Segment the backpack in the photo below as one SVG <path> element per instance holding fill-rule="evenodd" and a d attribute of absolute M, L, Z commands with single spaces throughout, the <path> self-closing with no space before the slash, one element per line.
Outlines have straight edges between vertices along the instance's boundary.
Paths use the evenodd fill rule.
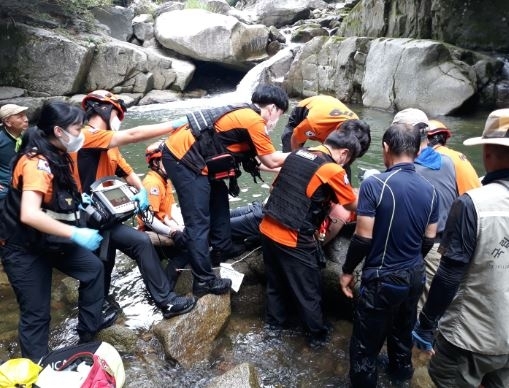
<path fill-rule="evenodd" d="M 116 388 L 116 381 L 112 371 L 107 362 L 97 355 L 90 352 L 80 352 L 75 354 L 65 361 L 63 365 L 57 371 L 76 371 L 84 376 L 86 375 L 85 379 L 79 388 Z M 85 373 L 79 371 L 81 366 Z"/>
<path fill-rule="evenodd" d="M 44 388 L 64 387 L 69 388 L 118 388 L 122 387 L 125 381 L 125 373 L 121 357 L 113 346 L 105 342 L 96 341 L 94 342 L 76 345 L 54 350 L 46 355 L 40 362 L 44 368 L 40 374 L 38 379 L 35 383 L 35 387 Z"/>

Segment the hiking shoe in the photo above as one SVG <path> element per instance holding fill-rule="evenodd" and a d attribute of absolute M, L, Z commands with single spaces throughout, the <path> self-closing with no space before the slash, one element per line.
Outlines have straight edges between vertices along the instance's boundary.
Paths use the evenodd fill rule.
<path fill-rule="evenodd" d="M 102 315 L 102 321 L 100 325 L 99 330 L 101 330 L 111 326 L 115 323 L 122 310 L 119 304 L 115 300 L 115 299 L 110 296 L 108 296 L 103 303 L 101 315 Z"/>
<path fill-rule="evenodd" d="M 214 294 L 218 295 L 227 293 L 230 290 L 232 283 L 231 279 L 225 279 L 217 277 L 207 282 L 199 282 L 195 280 L 193 283 L 193 294 L 197 296 L 197 297 L 201 297 L 207 294 Z"/>
<path fill-rule="evenodd" d="M 176 296 L 165 306 L 161 308 L 164 318 L 167 319 L 171 318 L 175 316 L 187 313 L 195 307 L 197 300 L 194 296 Z"/>

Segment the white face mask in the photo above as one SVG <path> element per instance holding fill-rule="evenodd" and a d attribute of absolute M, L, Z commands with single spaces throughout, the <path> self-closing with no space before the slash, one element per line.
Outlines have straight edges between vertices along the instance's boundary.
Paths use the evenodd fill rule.
<path fill-rule="evenodd" d="M 267 122 L 266 125 L 266 130 L 268 134 L 271 134 L 276 126 L 278 121 L 278 119 L 274 120 L 272 120 Z"/>
<path fill-rule="evenodd" d="M 65 147 L 67 152 L 69 153 L 73 152 L 77 152 L 83 146 L 84 142 L 84 135 L 81 131 L 78 136 L 73 135 L 70 133 L 64 130 L 63 132 L 67 135 L 68 139 L 67 141 L 62 138 L 64 137 L 60 137 L 59 140 L 64 147 Z"/>
<path fill-rule="evenodd" d="M 110 129 L 113 131 L 119 131 L 121 123 L 121 122 L 117 116 L 115 116 L 110 119 Z"/>

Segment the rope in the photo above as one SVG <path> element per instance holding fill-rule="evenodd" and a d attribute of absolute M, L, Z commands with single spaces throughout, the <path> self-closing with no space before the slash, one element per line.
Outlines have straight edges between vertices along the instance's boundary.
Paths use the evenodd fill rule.
<path fill-rule="evenodd" d="M 241 258 L 237 260 L 230 264 L 233 266 L 244 260 L 257 251 L 262 248 L 259 246 L 248 252 L 241 257 Z M 191 271 L 191 269 L 189 268 L 177 268 L 176 271 Z M 213 267 L 213 269 L 218 269 L 221 267 Z"/>

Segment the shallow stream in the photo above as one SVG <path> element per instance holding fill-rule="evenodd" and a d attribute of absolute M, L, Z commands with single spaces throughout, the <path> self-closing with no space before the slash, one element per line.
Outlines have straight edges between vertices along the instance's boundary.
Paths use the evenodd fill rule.
<path fill-rule="evenodd" d="M 204 387 L 216 376 L 243 362 L 248 362 L 255 365 L 265 387 L 348 387 L 348 345 L 351 329 L 350 321 L 344 319 L 345 314 L 333 306 L 328 308 L 327 315 L 333 327 L 331 340 L 325 347 L 317 350 L 310 349 L 298 329 L 275 334 L 265 330 L 263 322 L 263 287 L 259 285 L 243 285 L 239 293 L 232 296 L 232 315 L 222 335 L 218 338 L 210 360 L 206 360 L 187 370 L 164 360 L 162 349 L 150 335 L 148 330 L 152 324 L 162 318 L 150 302 L 137 269 L 132 267 L 132 261 L 120 255 L 114 272 L 113 287 L 125 314 L 125 325 L 138 332 L 140 338 L 146 340 L 147 346 L 137 354 L 123 354 L 127 376 L 126 387 Z M 131 108 L 121 127 L 126 128 L 145 123 L 152 123 L 177 117 L 191 110 L 228 103 L 236 98 L 232 93 L 206 99 L 182 101 L 163 105 Z M 76 323 L 76 309 L 66 298 L 66 288 L 61 286 L 62 276 L 55 272 L 53 302 L 52 306 L 53 328 L 50 346 L 57 347 L 71 344 L 78 339 L 73 330 Z M 18 315 L 18 306 L 2 269 L 0 276 L 0 360 L 19 356 L 19 349 L 16 343 L 16 330 Z M 479 175 L 483 175 L 480 147 L 463 147 L 462 142 L 465 138 L 480 135 L 488 112 L 466 117 L 450 117 L 438 118 L 450 126 L 454 134 L 449 143 L 452 147 L 465 153 L 474 165 Z M 393 113 L 351 106 L 372 128 L 372 145 L 367 154 L 355 163 L 353 169 L 353 185 L 358 186 L 357 177 L 358 167 L 383 169 L 381 154 L 381 135 L 392 119 Z M 231 200 L 231 208 L 258 199 L 263 199 L 267 195 L 272 177 L 264 172 L 265 183 L 254 184 L 250 176 L 243 174 L 239 182 L 241 193 L 239 197 Z M 123 154 L 139 174 L 145 174 L 144 150 L 149 141 L 122 148 Z M 416 355 L 417 374 L 409 386 L 422 387 L 430 386 L 425 367 L 425 357 Z M 287 115 L 281 119 L 273 136 L 274 144 L 280 149 L 279 135 L 286 121 Z M 390 381 L 382 373 L 379 386 L 392 387 Z"/>

